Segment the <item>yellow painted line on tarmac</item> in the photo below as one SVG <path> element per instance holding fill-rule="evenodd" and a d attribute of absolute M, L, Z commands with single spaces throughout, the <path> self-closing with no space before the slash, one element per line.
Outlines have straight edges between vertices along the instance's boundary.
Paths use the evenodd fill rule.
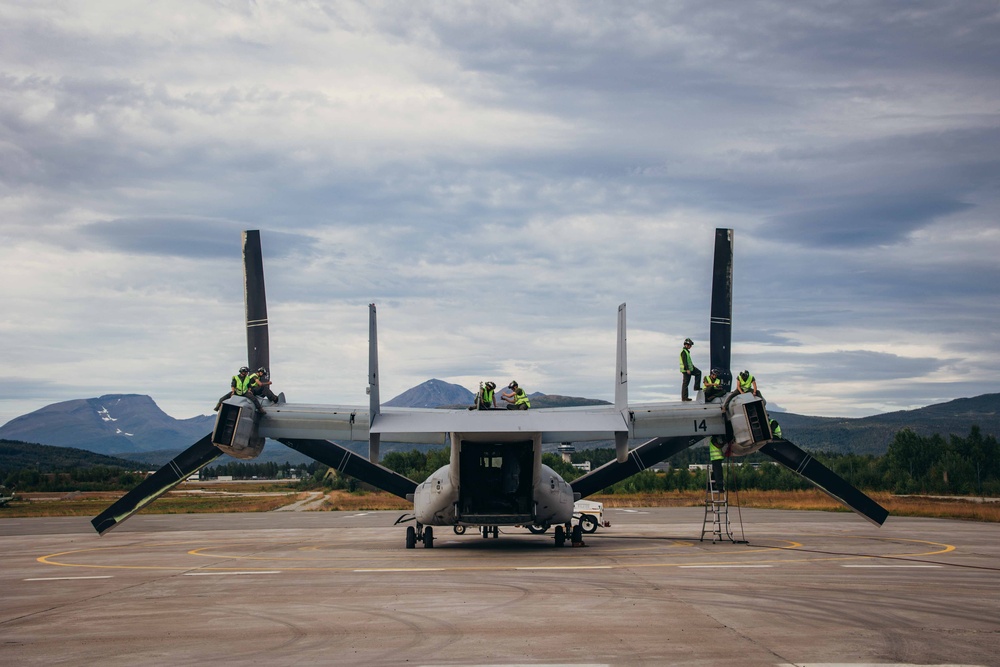
<path fill-rule="evenodd" d="M 765 568 L 770 567 L 775 567 L 772 565 L 741 565 L 737 564 L 735 565 L 678 565 L 678 567 L 683 570 L 707 570 L 711 569 L 726 570 L 742 569 L 750 567 L 761 567 Z"/>
<path fill-rule="evenodd" d="M 785 566 L 830 561 L 913 558 L 947 553 L 956 549 L 953 545 L 913 539 L 860 537 L 848 536 L 854 539 L 867 539 L 885 542 L 904 542 L 931 546 L 930 550 L 912 553 L 892 554 L 842 554 L 832 553 L 823 557 L 810 557 L 808 549 L 801 550 L 802 542 L 786 541 L 787 546 L 773 546 L 745 549 L 729 554 L 731 561 L 706 563 L 699 558 L 685 562 L 626 562 L 607 564 L 575 565 L 515 565 L 502 562 L 471 566 L 459 566 L 359 568 L 355 566 L 306 566 L 280 567 L 281 572 L 300 571 L 350 572 L 366 573 L 383 572 L 434 572 L 438 571 L 467 572 L 593 569 L 629 569 L 674 567 L 686 569 L 714 567 L 770 567 L 775 564 Z M 96 569 L 177 571 L 193 570 L 192 565 L 157 566 L 153 565 L 119 565 L 67 562 L 67 557 L 90 553 L 132 550 L 131 556 L 145 547 L 180 546 L 189 542 L 136 544 L 65 551 L 36 558 L 37 562 L 49 565 Z M 234 549 L 238 544 L 209 545 L 187 550 L 187 555 L 228 559 L 241 562 L 242 567 L 201 567 L 196 569 L 203 572 L 267 572 L 273 570 L 273 566 L 256 570 L 246 567 L 246 562 L 255 560 L 275 562 L 308 560 L 312 559 L 262 555 L 247 556 L 208 554 L 206 550 L 221 548 Z M 596 560 L 606 556 L 614 556 L 618 550 L 602 550 L 575 555 L 556 553 L 544 556 L 545 560 Z M 792 552 L 796 558 L 746 559 L 747 553 L 760 554 L 767 552 Z M 273 544 L 246 543 L 246 547 L 254 548 L 296 545 L 298 541 Z M 371 554 L 355 556 L 349 555 L 336 556 L 339 560 L 363 558 L 370 561 Z M 434 559 L 436 554 L 413 555 L 417 559 Z M 668 555 L 663 551 L 660 555 L 665 558 L 680 555 L 675 553 Z M 651 557 L 648 553 L 638 557 Z"/>
<path fill-rule="evenodd" d="M 873 570 L 878 569 L 887 569 L 900 570 L 916 568 L 941 567 L 940 565 L 861 565 L 852 565 L 844 564 L 839 567 L 845 567 L 864 568 Z"/>
<path fill-rule="evenodd" d="M 92 576 L 85 576 L 63 577 L 32 578 L 27 578 L 22 581 L 54 581 L 77 580 L 102 579 L 108 579 L 113 578 L 113 575 L 96 575 Z"/>
<path fill-rule="evenodd" d="M 357 569 L 349 570 L 352 572 L 366 573 L 375 572 L 421 572 L 444 571 L 448 568 L 375 568 Z"/>
<path fill-rule="evenodd" d="M 241 571 L 203 571 L 187 572 L 182 575 L 184 576 L 212 576 L 235 575 L 260 575 L 281 574 L 281 570 L 245 570 Z"/>
<path fill-rule="evenodd" d="M 612 565 L 594 565 L 592 566 L 519 566 L 512 568 L 515 570 L 588 570 L 609 569 L 613 569 L 616 567 Z"/>

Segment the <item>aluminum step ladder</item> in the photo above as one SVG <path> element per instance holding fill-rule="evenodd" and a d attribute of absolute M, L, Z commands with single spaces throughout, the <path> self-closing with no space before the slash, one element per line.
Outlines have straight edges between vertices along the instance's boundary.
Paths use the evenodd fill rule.
<path fill-rule="evenodd" d="M 728 489 L 718 490 L 712 472 L 711 464 L 707 471 L 705 509 L 700 541 L 704 541 L 711 525 L 712 542 L 727 540 L 736 544 L 731 528 L 728 511 Z"/>

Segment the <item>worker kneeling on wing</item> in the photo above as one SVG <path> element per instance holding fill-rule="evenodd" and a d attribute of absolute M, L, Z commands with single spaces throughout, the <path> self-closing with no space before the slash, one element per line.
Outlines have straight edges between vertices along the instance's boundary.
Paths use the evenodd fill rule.
<path fill-rule="evenodd" d="M 704 400 L 707 402 L 725 395 L 726 391 L 721 385 L 721 380 L 718 369 L 713 368 L 704 380 Z"/>
<path fill-rule="evenodd" d="M 472 409 L 481 410 L 496 409 L 495 389 L 496 385 L 491 380 L 484 383 L 480 383 L 480 387 L 475 399 L 475 403 Z"/>
<path fill-rule="evenodd" d="M 509 392 L 505 392 L 501 395 L 501 399 L 507 403 L 506 409 L 523 410 L 530 409 L 530 402 L 526 393 L 518 384 L 515 380 L 508 385 Z"/>

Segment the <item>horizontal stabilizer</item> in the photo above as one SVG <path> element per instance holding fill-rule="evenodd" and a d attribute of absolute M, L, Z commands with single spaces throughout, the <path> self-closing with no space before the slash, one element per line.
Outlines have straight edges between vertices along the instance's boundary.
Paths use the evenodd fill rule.
<path fill-rule="evenodd" d="M 211 443 L 211 433 L 180 454 L 159 470 L 150 476 L 90 522 L 101 535 L 115 527 L 164 493 L 220 456 L 222 452 Z"/>
<path fill-rule="evenodd" d="M 589 496 L 650 467 L 703 440 L 702 436 L 696 437 L 685 436 L 681 437 L 657 438 L 650 440 L 629 452 L 626 461 L 622 463 L 614 460 L 571 482 L 574 493 L 580 493 L 581 498 Z"/>
<path fill-rule="evenodd" d="M 788 440 L 776 440 L 763 446 L 760 450 L 783 465 L 809 480 L 829 495 L 876 525 L 881 526 L 889 515 L 888 511 L 862 492 L 822 464 L 806 452 Z"/>
<path fill-rule="evenodd" d="M 373 463 L 343 447 L 327 440 L 278 438 L 280 442 L 338 471 L 383 490 L 403 498 L 415 491 L 417 484 L 408 478 L 380 465 Z"/>

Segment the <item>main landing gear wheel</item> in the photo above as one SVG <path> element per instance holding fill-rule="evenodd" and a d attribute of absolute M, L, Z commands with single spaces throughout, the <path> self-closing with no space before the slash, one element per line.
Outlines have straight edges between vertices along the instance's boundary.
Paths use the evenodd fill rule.
<path fill-rule="evenodd" d="M 466 526 L 458 525 L 457 525 L 453 527 L 454 534 L 461 535 L 465 534 L 466 530 Z"/>
<path fill-rule="evenodd" d="M 583 542 L 583 533 L 582 526 L 579 524 L 572 528 L 571 535 L 571 540 L 574 545 L 581 545 Z"/>
<path fill-rule="evenodd" d="M 406 531 L 406 548 L 411 549 L 415 548 L 416 542 L 416 532 L 414 526 L 407 526 Z"/>
<path fill-rule="evenodd" d="M 587 514 L 582 514 L 579 520 L 579 525 L 584 533 L 594 533 L 598 527 L 597 519 L 591 515 Z"/>
<path fill-rule="evenodd" d="M 423 533 L 423 543 L 425 548 L 433 548 L 433 533 L 432 528 L 428 526 L 424 528 Z"/>
<path fill-rule="evenodd" d="M 555 546 L 560 547 L 564 546 L 565 542 L 565 532 L 564 527 L 560 525 L 555 527 L 554 535 L 555 541 Z"/>
<path fill-rule="evenodd" d="M 527 528 L 532 534 L 542 534 L 546 532 L 548 528 L 547 526 L 528 525 Z"/>

